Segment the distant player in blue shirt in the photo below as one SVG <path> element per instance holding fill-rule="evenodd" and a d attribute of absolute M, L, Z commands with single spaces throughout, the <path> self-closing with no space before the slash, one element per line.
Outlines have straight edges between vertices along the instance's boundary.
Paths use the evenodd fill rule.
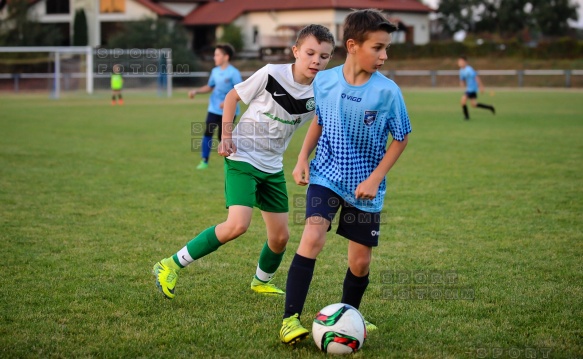
<path fill-rule="evenodd" d="M 215 47 L 214 56 L 215 68 L 212 69 L 207 85 L 200 87 L 189 92 L 189 97 L 194 98 L 197 93 L 207 93 L 212 91 L 209 102 L 204 134 L 201 145 L 201 161 L 196 169 L 204 169 L 208 168 L 208 163 L 212 141 L 213 134 L 216 128 L 219 142 L 221 141 L 221 134 L 222 128 L 221 123 L 223 111 L 223 104 L 227 94 L 234 86 L 242 81 L 241 74 L 230 62 L 234 55 L 234 48 L 229 44 L 220 44 Z M 239 114 L 239 106 L 237 105 L 235 117 Z"/>
<path fill-rule="evenodd" d="M 369 269 L 372 256 L 372 248 L 378 245 L 380 230 L 380 215 L 386 190 L 385 177 L 406 147 L 411 129 L 409 118 L 400 89 L 394 82 L 378 72 L 388 57 L 386 52 L 391 42 L 392 33 L 398 29 L 377 10 L 369 9 L 351 12 L 346 18 L 344 25 L 344 45 L 347 51 L 345 64 L 319 73 L 314 80 L 314 96 L 316 104 L 316 117 L 310 125 L 293 174 L 295 182 L 300 185 L 309 185 L 307 192 L 305 226 L 299 246 L 289 269 L 286 287 L 286 299 L 282 325 L 279 335 L 283 343 L 294 344 L 308 335 L 308 330 L 301 325 L 300 318 L 315 269 L 316 258 L 323 248 L 334 217 L 339 212 L 337 234 L 348 239 L 348 267 L 344 281 L 341 301 L 358 309 L 369 282 Z M 366 321 L 367 330 L 375 330 L 376 326 Z M 316 149 L 315 157 L 309 164 L 308 157 Z M 388 148 L 389 134 L 392 138 Z"/>
<path fill-rule="evenodd" d="M 484 87 L 476 71 L 469 65 L 465 56 L 458 57 L 458 65 L 460 69 L 459 75 L 460 79 L 460 87 L 467 89 L 461 99 L 461 103 L 463 110 L 465 120 L 469 120 L 469 112 L 466 104 L 468 99 L 470 99 L 471 106 L 490 110 L 495 115 L 495 109 L 493 106 L 476 102 L 478 90 L 484 93 Z"/>

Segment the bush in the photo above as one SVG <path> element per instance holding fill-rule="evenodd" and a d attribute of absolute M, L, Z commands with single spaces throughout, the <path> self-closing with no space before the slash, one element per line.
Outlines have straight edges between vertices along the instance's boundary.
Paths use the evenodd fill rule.
<path fill-rule="evenodd" d="M 221 43 L 229 43 L 234 47 L 236 51 L 240 51 L 244 48 L 244 43 L 240 27 L 230 24 L 223 27 L 223 34 L 219 41 Z"/>
<path fill-rule="evenodd" d="M 88 42 L 88 32 L 87 21 L 85 13 L 83 9 L 80 9 L 75 12 L 73 31 L 73 46 L 87 46 Z"/>

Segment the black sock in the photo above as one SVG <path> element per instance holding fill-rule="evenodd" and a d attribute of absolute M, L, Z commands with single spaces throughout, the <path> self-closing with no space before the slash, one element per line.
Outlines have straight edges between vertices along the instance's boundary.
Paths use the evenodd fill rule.
<path fill-rule="evenodd" d="M 315 266 L 316 259 L 312 259 L 304 257 L 296 253 L 290 266 L 286 286 L 286 294 L 284 319 L 292 316 L 297 313 L 301 315 L 311 282 Z"/>
<path fill-rule="evenodd" d="M 112 95 L 112 101 L 115 101 L 116 100 L 116 96 L 114 95 Z"/>
<path fill-rule="evenodd" d="M 467 105 L 463 105 L 463 109 L 464 115 L 466 120 L 469 120 L 469 115 Z"/>
<path fill-rule="evenodd" d="M 352 306 L 358 309 L 365 291 L 369 283 L 369 273 L 362 277 L 358 277 L 353 274 L 348 267 L 343 285 L 343 293 L 341 302 Z"/>
<path fill-rule="evenodd" d="M 488 109 L 494 114 L 495 114 L 495 110 L 493 106 L 485 104 L 478 103 L 477 106 L 477 107 L 481 108 Z"/>
<path fill-rule="evenodd" d="M 119 101 L 120 100 L 122 100 L 122 96 L 120 93 L 118 96 Z"/>

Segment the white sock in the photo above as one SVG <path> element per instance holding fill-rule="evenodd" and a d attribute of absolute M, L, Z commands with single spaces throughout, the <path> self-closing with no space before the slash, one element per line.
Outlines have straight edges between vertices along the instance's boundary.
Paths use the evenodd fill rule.
<path fill-rule="evenodd" d="M 256 271 L 256 275 L 255 273 L 256 278 L 263 282 L 269 282 L 273 277 L 275 273 L 267 273 L 260 269 L 258 264 Z"/>

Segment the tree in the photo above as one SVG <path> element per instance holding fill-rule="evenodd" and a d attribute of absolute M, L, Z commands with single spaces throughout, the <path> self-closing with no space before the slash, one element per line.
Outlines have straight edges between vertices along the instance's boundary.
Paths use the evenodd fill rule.
<path fill-rule="evenodd" d="M 80 9 L 75 12 L 73 31 L 73 46 L 87 46 L 88 42 L 88 33 L 87 20 L 84 9 Z"/>
<path fill-rule="evenodd" d="M 445 31 L 452 34 L 458 31 L 463 30 L 473 33 L 474 27 L 476 5 L 481 1 L 477 0 L 441 0 L 437 11 L 441 16 L 440 21 Z"/>
<path fill-rule="evenodd" d="M 571 19 L 575 21 L 579 20 L 577 15 L 578 4 L 571 3 L 571 0 L 534 0 L 532 12 L 538 29 L 546 36 L 561 36 L 567 34 L 569 27 L 567 20 Z"/>
<path fill-rule="evenodd" d="M 504 37 L 511 37 L 526 30 L 536 30 L 547 36 L 558 36 L 566 34 L 569 28 L 568 19 L 577 20 L 577 5 L 570 0 L 442 0 L 438 9 L 444 30 L 451 34 L 460 30 L 465 30 L 471 33 L 497 33 Z"/>
<path fill-rule="evenodd" d="M 229 43 L 234 47 L 236 51 L 241 51 L 244 45 L 241 29 L 237 25 L 229 24 L 223 27 L 223 33 L 218 42 L 225 43 Z"/>
<path fill-rule="evenodd" d="M 172 48 L 172 59 L 175 66 L 179 64 L 192 69 L 196 68 L 196 61 L 193 53 L 187 47 L 188 42 L 185 29 L 180 24 L 176 24 L 166 19 L 146 19 L 144 20 L 125 23 L 122 31 L 108 41 L 107 46 L 110 48 L 118 48 L 127 49 L 136 48 L 140 49 L 159 48 Z"/>
<path fill-rule="evenodd" d="M 51 24 L 41 24 L 30 19 L 28 13 L 29 5 L 29 1 L 25 0 L 12 0 L 7 7 L 7 18 L 0 23 L 0 46 L 53 46 L 62 44 L 63 37 L 57 27 Z"/>

